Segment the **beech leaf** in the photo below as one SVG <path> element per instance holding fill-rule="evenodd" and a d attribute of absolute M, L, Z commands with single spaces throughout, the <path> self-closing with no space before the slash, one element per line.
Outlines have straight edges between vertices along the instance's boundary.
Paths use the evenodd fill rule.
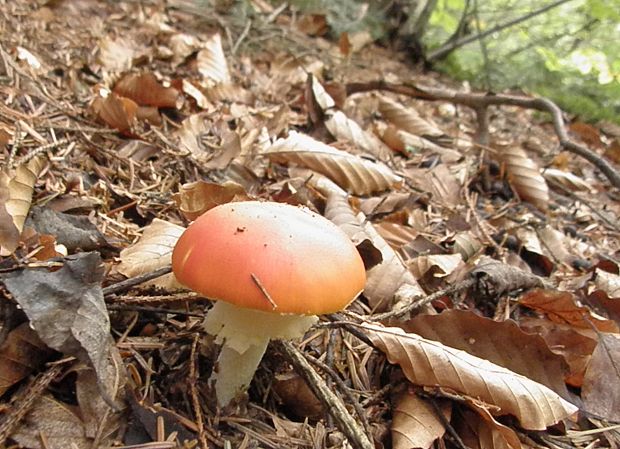
<path fill-rule="evenodd" d="M 428 401 L 409 391 L 405 391 L 398 399 L 395 407 L 393 411 L 393 417 L 391 430 L 392 436 L 392 449 L 429 448 L 435 440 L 443 436 L 445 432 L 445 427 L 442 420 L 438 417 L 434 407 Z M 443 400 L 437 401 L 438 407 L 444 416 L 446 421 L 450 421 L 451 409 L 451 405 L 449 401 Z"/>
<path fill-rule="evenodd" d="M 277 140 L 265 154 L 270 160 L 282 163 L 292 163 L 311 169 L 328 177 L 349 192 L 360 195 L 365 195 L 401 186 L 402 178 L 394 173 L 390 168 L 383 164 L 370 161 L 334 148 L 301 133 L 291 132 L 287 138 Z"/>
<path fill-rule="evenodd" d="M 504 149 L 501 155 L 501 159 L 505 166 L 509 182 L 522 200 L 529 202 L 542 211 L 548 210 L 549 196 L 548 187 L 544 177 L 541 175 L 539 167 L 533 160 L 529 158 L 524 150 L 518 147 L 509 147 Z"/>
<path fill-rule="evenodd" d="M 498 415 L 512 414 L 519 420 L 522 427 L 531 430 L 542 430 L 570 416 L 577 411 L 576 407 L 564 400 L 550 389 L 521 375 L 487 361 L 464 352 L 404 331 L 400 328 L 384 327 L 364 323 L 363 327 L 375 346 L 384 352 L 391 363 L 399 364 L 408 380 L 416 385 L 448 388 L 461 394 L 472 397 L 498 407 Z"/>
<path fill-rule="evenodd" d="M 8 256 L 16 250 L 19 243 L 19 239 L 31 206 L 35 183 L 46 162 L 45 158 L 35 157 L 27 163 L 19 165 L 12 174 L 5 171 L 0 172 L 0 256 Z"/>

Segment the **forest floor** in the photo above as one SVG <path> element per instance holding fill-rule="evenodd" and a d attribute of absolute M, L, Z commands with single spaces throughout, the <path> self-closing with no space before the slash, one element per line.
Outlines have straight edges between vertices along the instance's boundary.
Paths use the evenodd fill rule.
<path fill-rule="evenodd" d="M 129 447 L 134 448 L 444 448 L 619 448 L 620 435 L 620 207 L 616 166 L 620 161 L 620 130 L 609 123 L 554 122 L 545 105 L 520 92 L 501 95 L 471 92 L 470 86 L 413 66 L 406 55 L 376 44 L 366 32 L 329 39 L 324 15 L 305 15 L 256 0 L 217 9 L 187 0 L 117 1 L 0 1 L 0 291 L 0 447 L 49 448 Z M 179 236 L 194 218 L 219 204 L 252 199 L 306 206 L 338 224 L 357 246 L 368 272 L 365 292 L 342 313 L 325 316 L 296 344 L 271 343 L 248 390 L 223 409 L 218 407 L 209 378 L 217 368 L 218 344 L 204 330 L 203 319 L 212 302 L 178 284 L 170 270 L 171 252 Z"/>

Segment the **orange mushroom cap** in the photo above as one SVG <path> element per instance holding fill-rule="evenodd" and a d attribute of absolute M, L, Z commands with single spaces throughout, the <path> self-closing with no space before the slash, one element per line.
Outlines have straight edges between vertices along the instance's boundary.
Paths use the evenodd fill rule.
<path fill-rule="evenodd" d="M 365 269 L 359 253 L 346 234 L 330 221 L 306 208 L 271 202 L 248 201 L 223 204 L 209 210 L 189 226 L 179 239 L 173 251 L 172 262 L 173 271 L 179 282 L 209 298 L 226 301 L 242 307 L 278 313 L 308 314 L 312 315 L 336 312 L 343 309 L 363 290 L 366 280 Z"/>

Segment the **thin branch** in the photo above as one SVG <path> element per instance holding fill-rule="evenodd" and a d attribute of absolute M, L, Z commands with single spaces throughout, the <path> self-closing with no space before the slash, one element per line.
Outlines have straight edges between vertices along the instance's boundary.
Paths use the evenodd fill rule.
<path fill-rule="evenodd" d="M 427 59 L 428 62 L 433 62 L 442 59 L 454 50 L 479 39 L 483 39 L 487 36 L 511 27 L 535 17 L 572 0 L 559 0 L 527 14 L 491 28 L 481 33 L 473 35 L 465 36 L 453 42 L 447 43 L 430 53 Z"/>
<path fill-rule="evenodd" d="M 543 97 L 529 97 L 506 94 L 462 93 L 454 91 L 423 87 L 410 84 L 392 84 L 382 80 L 365 83 L 351 83 L 347 85 L 347 95 L 359 92 L 365 92 L 373 90 L 384 90 L 428 101 L 445 101 L 470 107 L 475 110 L 492 106 L 505 105 L 533 109 L 550 113 L 555 132 L 558 137 L 560 146 L 566 150 L 582 157 L 598 168 L 608 179 L 613 186 L 620 188 L 620 173 L 605 159 L 586 147 L 573 141 L 569 137 L 564 124 L 563 114 L 560 108 L 552 101 Z"/>

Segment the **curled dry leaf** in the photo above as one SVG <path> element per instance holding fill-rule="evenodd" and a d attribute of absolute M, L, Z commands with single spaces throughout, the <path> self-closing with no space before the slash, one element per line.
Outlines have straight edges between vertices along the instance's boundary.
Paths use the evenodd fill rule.
<path fill-rule="evenodd" d="M 0 397 L 5 393 L 7 389 L 41 367 L 47 360 L 53 351 L 42 342 L 34 330 L 30 328 L 29 323 L 25 322 L 9 332 L 5 339 L 0 347 Z"/>
<path fill-rule="evenodd" d="M 107 398 L 114 397 L 105 387 L 110 384 L 108 380 L 110 360 L 110 323 L 101 288 L 101 282 L 104 275 L 103 264 L 98 253 L 90 252 L 64 258 L 63 267 L 55 271 L 49 271 L 45 268 L 32 268 L 0 274 L 0 278 L 29 319 L 31 325 L 46 345 L 67 355 L 74 356 L 87 363 L 95 369 L 99 381 L 100 393 Z"/>
<path fill-rule="evenodd" d="M 432 254 L 434 255 L 419 256 L 407 261 L 407 265 L 409 269 L 413 274 L 416 279 L 420 279 L 425 276 L 440 277 L 445 277 L 452 273 L 463 261 L 460 254 Z"/>
<path fill-rule="evenodd" d="M 455 162 L 462 159 L 462 154 L 458 151 L 442 147 L 426 139 L 402 130 L 391 125 L 384 128 L 382 135 L 382 140 L 392 149 L 408 156 L 416 154 L 437 154 L 441 156 L 442 162 L 446 163 Z"/>
<path fill-rule="evenodd" d="M 453 251 L 461 255 L 464 261 L 466 261 L 476 255 L 482 248 L 482 244 L 476 236 L 472 232 L 468 231 L 456 233 L 453 238 Z"/>
<path fill-rule="evenodd" d="M 117 82 L 113 90 L 119 96 L 128 98 L 140 105 L 147 106 L 175 108 L 177 104 L 179 93 L 174 87 L 164 87 L 156 78 L 152 73 L 144 73 L 142 74 L 130 74 L 126 75 Z"/>
<path fill-rule="evenodd" d="M 614 321 L 602 319 L 594 315 L 585 307 L 577 305 L 575 298 L 571 292 L 536 289 L 524 294 L 519 300 L 520 305 L 533 309 L 545 314 L 550 320 L 556 323 L 569 324 L 577 328 L 585 329 L 589 329 L 593 326 L 601 332 L 607 332 L 616 333 L 620 332 L 618 325 Z"/>
<path fill-rule="evenodd" d="M 544 177 L 541 175 L 539 167 L 533 160 L 529 158 L 524 150 L 518 147 L 509 147 L 502 150 L 501 159 L 505 166 L 508 179 L 512 187 L 522 200 L 529 202 L 542 211 L 548 211 L 549 196 L 548 187 Z"/>
<path fill-rule="evenodd" d="M 596 277 L 594 281 L 597 288 L 602 291 L 606 293 L 609 298 L 616 298 L 616 300 L 620 302 L 620 293 L 620 275 L 610 273 L 599 268 L 595 270 Z"/>
<path fill-rule="evenodd" d="M 196 57 L 197 67 L 200 74 L 207 79 L 210 84 L 226 84 L 231 82 L 231 79 L 221 41 L 220 33 L 216 33 L 204 43 L 204 49 L 198 52 Z"/>
<path fill-rule="evenodd" d="M 17 430 L 10 436 L 23 447 L 27 447 L 35 449 L 61 449 L 66 448 L 89 449 L 93 446 L 93 439 L 87 437 L 83 421 L 71 410 L 69 406 L 57 400 L 48 394 L 44 394 L 35 401 L 33 406 L 26 416 Z M 45 444 L 42 443 L 41 435 L 45 435 Z"/>
<path fill-rule="evenodd" d="M 446 388 L 498 407 L 497 415 L 511 414 L 519 420 L 522 427 L 531 430 L 542 430 L 567 418 L 577 411 L 577 408 L 563 399 L 547 387 L 502 367 L 464 352 L 404 331 L 399 328 L 385 327 L 365 323 L 362 327 L 375 346 L 384 352 L 391 363 L 399 364 L 408 380 L 417 385 Z"/>
<path fill-rule="evenodd" d="M 121 251 L 120 256 L 121 263 L 117 267 L 119 272 L 128 277 L 138 276 L 153 271 L 171 264 L 172 251 L 178 239 L 185 229 L 181 226 L 156 218 L 151 224 L 144 228 L 143 234 L 137 243 Z M 164 275 L 170 278 L 172 275 Z"/>
<path fill-rule="evenodd" d="M 554 182 L 563 186 L 573 191 L 578 191 L 593 192 L 593 189 L 591 185 L 581 178 L 569 172 L 553 168 L 547 168 L 543 171 L 543 175 L 546 180 L 552 183 Z"/>
<path fill-rule="evenodd" d="M 205 91 L 205 97 L 211 102 L 216 104 L 223 101 L 241 103 L 249 105 L 253 104 L 255 100 L 254 96 L 251 92 L 236 84 L 228 83 L 222 83 L 209 87 Z"/>
<path fill-rule="evenodd" d="M 341 111 L 330 112 L 326 117 L 325 125 L 331 134 L 338 140 L 343 140 L 350 141 L 360 149 L 382 161 L 389 161 L 393 154 L 391 150 L 377 137 L 373 134 L 365 131 L 353 120 L 349 118 Z"/>
<path fill-rule="evenodd" d="M 587 411 L 610 421 L 620 422 L 620 388 L 616 388 L 620 382 L 620 337 L 616 334 L 600 334 L 599 342 L 592 356 L 584 377 L 582 391 L 582 397 Z"/>
<path fill-rule="evenodd" d="M 182 185 L 179 193 L 173 195 L 173 198 L 180 210 L 188 220 L 193 221 L 208 210 L 218 205 L 235 201 L 240 201 L 247 200 L 248 197 L 243 187 L 235 182 L 229 181 L 219 184 L 203 181 L 194 182 Z"/>
<path fill-rule="evenodd" d="M 98 42 L 99 54 L 98 58 L 103 67 L 109 72 L 122 72 L 131 68 L 133 59 L 137 52 L 136 49 L 130 40 L 119 37 L 115 39 L 106 36 Z"/>
<path fill-rule="evenodd" d="M 368 222 L 364 224 L 364 229 L 371 239 L 374 246 L 381 252 L 382 258 L 382 262 L 378 265 L 367 271 L 367 280 L 363 295 L 368 299 L 369 304 L 373 311 L 382 312 L 391 309 L 394 305 L 395 295 L 399 289 L 406 290 L 409 298 L 424 294 L 416 279 L 404 264 L 398 255 L 379 234 L 371 223 Z"/>
<path fill-rule="evenodd" d="M 414 109 L 405 107 L 388 97 L 381 95 L 379 98 L 379 111 L 386 120 L 398 128 L 415 136 L 436 137 L 440 137 L 446 134 L 432 123 L 422 118 Z"/>
<path fill-rule="evenodd" d="M 564 381 L 565 376 L 568 372 L 568 366 L 561 356 L 553 353 L 541 336 L 524 332 L 512 320 L 499 322 L 478 315 L 470 311 L 448 310 L 438 315 L 419 315 L 406 322 L 403 327 L 406 331 L 415 333 L 427 339 L 438 341 L 447 346 L 458 349 L 496 364 L 529 378 L 548 387 L 567 400 L 571 399 Z"/>
<path fill-rule="evenodd" d="M 444 420 L 441 420 L 437 415 L 436 408 L 427 400 L 420 397 L 411 391 L 405 391 L 398 399 L 395 407 L 393 411 L 393 417 L 391 430 L 392 438 L 392 449 L 430 448 L 434 440 L 442 437 L 446 431 L 443 421 L 450 421 L 451 411 L 451 403 L 446 400 L 437 400 L 438 408 L 444 416 Z"/>
<path fill-rule="evenodd" d="M 465 409 L 460 409 L 453 421 L 453 426 L 467 447 L 471 449 L 521 449 L 522 445 L 516 432 L 510 428 L 496 421 L 488 411 L 482 407 L 475 407 L 476 412 Z"/>
<path fill-rule="evenodd" d="M 36 181 L 46 162 L 44 158 L 36 157 L 27 163 L 19 165 L 12 174 L 5 171 L 0 172 L 0 256 L 6 256 L 12 254 L 17 248 L 31 204 Z"/>
<path fill-rule="evenodd" d="M 482 298 L 497 298 L 507 293 L 522 290 L 528 290 L 534 288 L 544 286 L 541 278 L 530 273 L 509 265 L 490 259 L 484 259 L 472 270 L 470 274 L 476 281 L 472 289 L 476 294 Z"/>
<path fill-rule="evenodd" d="M 311 88 L 311 92 L 314 99 L 323 112 L 324 112 L 335 107 L 335 101 L 316 77 L 309 73 L 308 78 Z"/>
<path fill-rule="evenodd" d="M 135 102 L 128 98 L 118 96 L 114 92 L 110 92 L 106 97 L 99 96 L 94 99 L 91 105 L 91 108 L 97 118 L 112 128 L 116 129 L 122 133 L 130 131 L 136 117 L 138 106 Z"/>
<path fill-rule="evenodd" d="M 283 163 L 293 163 L 313 170 L 327 176 L 347 191 L 355 194 L 364 195 L 401 186 L 402 178 L 385 165 L 367 160 L 336 149 L 301 133 L 291 132 L 287 138 L 277 140 L 265 154 L 270 160 Z"/>

